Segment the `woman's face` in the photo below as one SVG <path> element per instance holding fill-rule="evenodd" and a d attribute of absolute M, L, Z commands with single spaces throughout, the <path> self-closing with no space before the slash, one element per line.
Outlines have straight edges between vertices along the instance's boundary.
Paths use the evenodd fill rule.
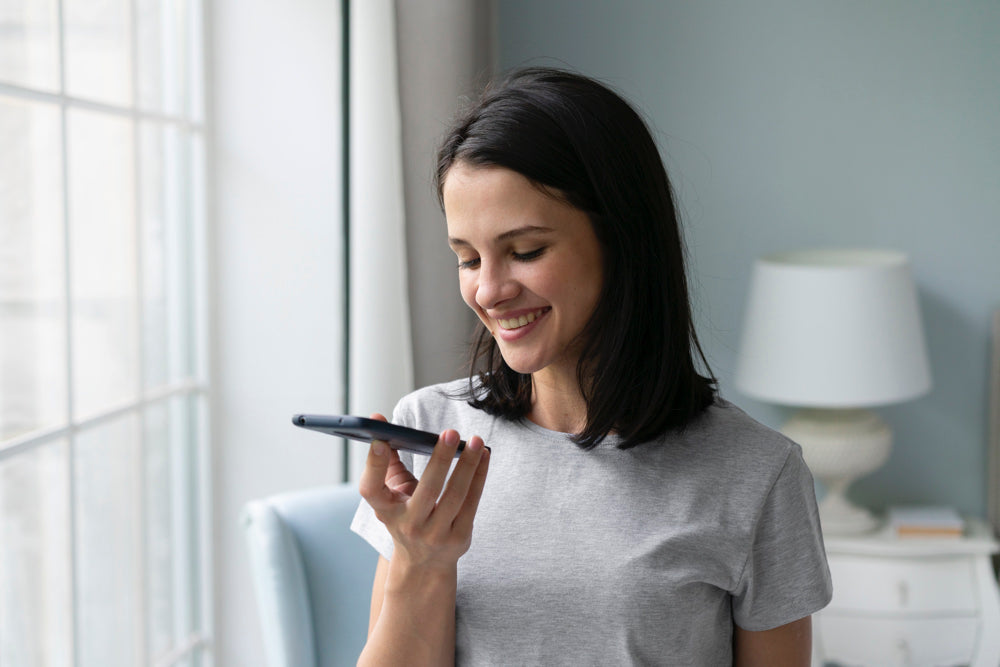
<path fill-rule="evenodd" d="M 458 257 L 461 294 L 492 334 L 507 364 L 519 373 L 574 372 L 579 354 L 578 336 L 595 310 L 603 283 L 601 248 L 587 215 L 557 197 L 546 194 L 519 173 L 500 167 L 473 167 L 458 161 L 447 174 L 442 188 L 450 246 Z"/>

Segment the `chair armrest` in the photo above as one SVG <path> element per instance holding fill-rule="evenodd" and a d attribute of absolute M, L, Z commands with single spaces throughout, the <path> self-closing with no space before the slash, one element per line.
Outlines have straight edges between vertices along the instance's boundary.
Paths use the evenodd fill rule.
<path fill-rule="evenodd" d="M 249 503 L 244 508 L 243 523 L 249 550 L 254 587 L 259 607 L 267 664 L 271 667 L 316 667 L 316 656 L 310 600 L 300 551 L 296 538 L 278 513 L 266 499 Z"/>

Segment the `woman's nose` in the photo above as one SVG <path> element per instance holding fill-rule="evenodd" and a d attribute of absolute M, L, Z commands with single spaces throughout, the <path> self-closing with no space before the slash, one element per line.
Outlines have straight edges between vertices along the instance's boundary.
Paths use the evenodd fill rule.
<path fill-rule="evenodd" d="M 492 309 L 502 302 L 511 298 L 517 294 L 517 286 L 511 275 L 502 264 L 481 261 L 476 292 L 476 302 L 483 309 Z"/>

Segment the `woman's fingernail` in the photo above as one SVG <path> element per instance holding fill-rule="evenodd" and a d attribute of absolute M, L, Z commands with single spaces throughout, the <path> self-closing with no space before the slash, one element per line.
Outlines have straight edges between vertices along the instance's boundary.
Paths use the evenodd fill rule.
<path fill-rule="evenodd" d="M 372 442 L 372 450 L 375 455 L 381 457 L 386 456 L 388 452 L 388 447 L 386 443 L 377 439 Z"/>

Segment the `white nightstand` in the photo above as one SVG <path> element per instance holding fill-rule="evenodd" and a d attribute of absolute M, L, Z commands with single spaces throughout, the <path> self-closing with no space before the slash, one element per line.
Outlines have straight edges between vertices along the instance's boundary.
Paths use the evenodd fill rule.
<path fill-rule="evenodd" d="M 1000 663 L 1000 596 L 989 556 L 1000 549 L 985 523 L 969 520 L 965 538 L 899 539 L 884 532 L 854 537 L 824 537 L 835 590 L 831 604 L 813 617 L 814 663 L 872 667 L 962 665 L 974 667 L 998 667 Z"/>

